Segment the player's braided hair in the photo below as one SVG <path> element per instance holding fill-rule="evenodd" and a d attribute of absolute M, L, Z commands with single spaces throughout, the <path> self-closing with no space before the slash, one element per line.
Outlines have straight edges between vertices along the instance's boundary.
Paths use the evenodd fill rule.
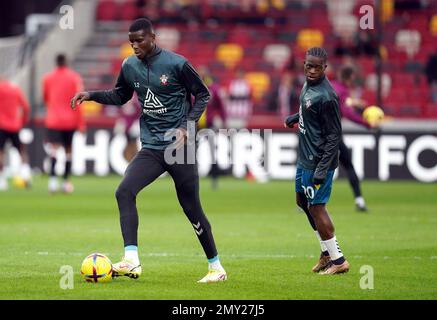
<path fill-rule="evenodd" d="M 306 55 L 309 55 L 321 58 L 326 62 L 327 60 L 328 55 L 325 49 L 320 47 L 312 47 L 307 51 Z"/>

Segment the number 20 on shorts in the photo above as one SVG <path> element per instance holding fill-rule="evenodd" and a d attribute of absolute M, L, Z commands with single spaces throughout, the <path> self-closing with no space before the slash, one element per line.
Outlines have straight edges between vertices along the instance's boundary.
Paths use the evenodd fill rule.
<path fill-rule="evenodd" d="M 314 188 L 311 186 L 302 186 L 303 190 L 304 188 L 304 193 L 307 198 L 313 199 L 315 194 Z"/>

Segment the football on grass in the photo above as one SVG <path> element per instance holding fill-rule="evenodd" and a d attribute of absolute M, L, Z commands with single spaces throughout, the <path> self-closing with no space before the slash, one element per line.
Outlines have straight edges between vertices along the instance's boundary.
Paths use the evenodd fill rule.
<path fill-rule="evenodd" d="M 99 282 L 107 282 L 111 280 L 113 271 L 112 268 L 112 264 L 109 258 L 103 254 L 99 253 L 92 253 L 85 258 L 82 263 L 81 268 L 81 274 L 85 281 L 90 282 L 98 283 Z"/>

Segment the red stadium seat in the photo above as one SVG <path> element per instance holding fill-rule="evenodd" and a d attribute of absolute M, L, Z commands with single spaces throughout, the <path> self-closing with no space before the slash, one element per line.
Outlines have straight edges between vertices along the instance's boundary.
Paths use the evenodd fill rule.
<path fill-rule="evenodd" d="M 310 0 L 307 5 L 302 1 L 285 1 L 285 7 L 267 10 L 262 14 L 270 18 L 273 23 L 266 25 L 255 22 L 247 23 L 236 23 L 262 15 L 254 11 L 249 13 L 242 12 L 238 2 L 227 2 L 231 8 L 227 8 L 216 1 L 201 1 L 194 16 L 181 14 L 177 8 L 179 1 L 170 1 L 173 9 L 158 6 L 152 16 L 160 22 L 156 24 L 159 44 L 188 58 L 196 67 L 203 64 L 208 66 L 221 85 L 226 85 L 233 76 L 233 69 L 241 68 L 248 72 L 263 72 L 269 76 L 271 87 L 279 78 L 278 74 L 286 61 L 290 60 L 296 63 L 298 73 L 302 73 L 301 62 L 309 46 L 324 46 L 330 54 L 330 64 L 334 73 L 344 63 L 343 58 L 333 56 L 336 39 L 333 29 L 349 34 L 357 29 L 358 8 L 363 4 L 370 4 L 373 0 L 344 1 L 340 0 Z M 437 15 L 432 19 L 433 9 L 394 11 L 394 0 L 384 0 L 382 4 L 387 6 L 387 19 L 384 23 L 382 45 L 384 49 L 383 59 L 384 95 L 381 107 L 386 108 L 387 114 L 405 117 L 432 116 L 437 117 L 437 107 L 430 102 L 430 91 L 423 75 L 423 68 L 430 54 L 436 51 L 437 33 Z M 97 25 L 96 30 L 100 33 L 106 33 L 99 39 L 98 43 L 90 41 L 84 60 L 97 62 L 89 67 L 85 61 L 80 68 L 93 88 L 100 88 L 103 80 L 109 83 L 109 76 L 117 77 L 122 60 L 117 57 L 119 49 L 126 40 L 119 35 L 129 26 L 130 21 L 150 11 L 152 1 L 122 0 L 99 0 L 96 10 Z M 359 67 L 366 84 L 362 96 L 368 105 L 376 104 L 376 83 L 374 59 L 359 55 L 353 58 L 355 64 Z M 259 81 L 263 87 L 267 88 L 266 82 Z M 143 8 L 138 8 L 136 3 L 143 3 Z M 187 24 L 187 20 L 196 22 Z M 125 56 L 130 54 L 127 49 Z M 264 103 L 261 97 L 259 103 Z"/>
<path fill-rule="evenodd" d="M 432 118 L 437 118 L 437 102 L 432 103 L 431 101 L 430 103 L 426 104 L 425 109 L 425 117 Z"/>
<path fill-rule="evenodd" d="M 377 101 L 376 93 L 372 91 L 368 90 L 364 90 L 361 97 L 366 103 L 367 106 L 374 105 L 375 105 Z"/>
<path fill-rule="evenodd" d="M 96 10 L 97 20 L 106 21 L 117 20 L 118 18 L 119 11 L 118 6 L 113 0 L 104 0 L 99 2 Z"/>
<path fill-rule="evenodd" d="M 393 81 L 395 86 L 400 87 L 407 88 L 411 88 L 416 86 L 416 83 L 413 76 L 407 73 L 403 73 L 397 72 L 399 73 L 394 73 L 392 76 Z"/>
<path fill-rule="evenodd" d="M 375 62 L 373 58 L 369 57 L 361 57 L 357 59 L 357 64 L 361 67 L 362 71 L 364 74 L 368 74 L 372 72 L 375 72 Z"/>
<path fill-rule="evenodd" d="M 414 104 L 408 104 L 404 105 L 401 105 L 399 109 L 399 114 L 398 112 L 397 116 L 407 118 L 419 118 L 423 116 L 423 109 L 420 105 Z"/>
<path fill-rule="evenodd" d="M 399 104 L 405 103 L 407 100 L 407 93 L 404 86 L 399 86 L 391 89 L 390 93 L 385 97 L 384 96 L 384 101 L 387 102 Z"/>
<path fill-rule="evenodd" d="M 122 63 L 124 59 L 120 58 L 116 58 L 111 61 L 111 71 L 112 75 L 117 76 L 118 76 L 119 73 L 121 68 Z"/>
<path fill-rule="evenodd" d="M 120 12 L 120 19 L 123 20 L 132 21 L 134 20 L 141 15 L 140 11 L 137 7 L 134 2 L 130 1 L 120 4 L 119 10 Z"/>

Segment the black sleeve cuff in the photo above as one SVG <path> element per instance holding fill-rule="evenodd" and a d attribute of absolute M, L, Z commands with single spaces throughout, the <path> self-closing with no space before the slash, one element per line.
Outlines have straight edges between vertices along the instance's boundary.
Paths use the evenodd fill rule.
<path fill-rule="evenodd" d="M 289 127 L 291 128 L 295 125 L 294 124 L 298 123 L 299 119 L 299 114 L 296 113 L 296 114 L 288 116 L 285 120 L 285 124 Z"/>

